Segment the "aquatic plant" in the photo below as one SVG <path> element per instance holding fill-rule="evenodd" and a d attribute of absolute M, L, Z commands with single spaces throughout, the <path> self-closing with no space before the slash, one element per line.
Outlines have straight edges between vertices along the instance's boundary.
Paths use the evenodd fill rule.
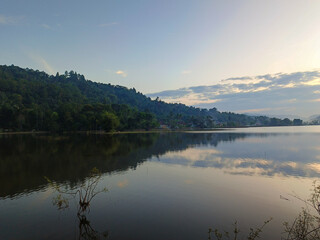
<path fill-rule="evenodd" d="M 59 194 L 53 198 L 53 204 L 57 206 L 59 210 L 68 208 L 70 199 L 78 198 L 79 200 L 77 206 L 77 216 L 79 224 L 78 226 L 79 230 L 79 239 L 87 240 L 100 239 L 106 239 L 108 236 L 108 232 L 106 231 L 102 233 L 98 232 L 91 226 L 90 222 L 87 218 L 86 213 L 90 211 L 90 204 L 94 197 L 100 193 L 108 191 L 107 189 L 97 190 L 97 186 L 101 179 L 102 175 L 100 171 L 96 168 L 93 168 L 90 172 L 88 179 L 81 184 L 77 190 L 69 189 L 61 189 L 59 185 L 55 182 L 46 177 L 45 178 L 48 182 Z"/>
<path fill-rule="evenodd" d="M 93 168 L 90 172 L 88 179 L 81 184 L 77 190 L 68 189 L 64 190 L 55 182 L 46 177 L 45 178 L 49 183 L 59 194 L 53 199 L 53 204 L 57 206 L 59 210 L 60 209 L 64 209 L 69 207 L 69 200 L 75 198 L 79 198 L 77 209 L 78 207 L 78 214 L 85 213 L 88 209 L 90 212 L 90 204 L 94 197 L 100 193 L 108 191 L 106 187 L 101 190 L 96 190 L 97 186 L 102 177 L 101 173 L 97 168 Z"/>
<path fill-rule="evenodd" d="M 214 234 L 214 237 L 218 240 L 228 239 L 239 240 L 240 238 L 239 239 L 240 228 L 239 230 L 237 220 L 233 225 L 233 231 L 231 234 L 227 231 L 223 231 L 223 233 L 222 233 L 217 229 L 212 230 L 212 228 L 209 228 L 208 233 L 208 240 L 214 239 L 213 237 L 212 239 L 212 234 Z M 241 239 L 254 240 L 260 238 L 260 233 L 261 235 L 263 228 L 273 219 L 271 218 L 267 220 L 259 227 L 255 228 L 250 228 L 250 230 L 247 237 L 245 238 L 241 238 Z M 233 237 L 232 235 L 233 233 Z"/>
<path fill-rule="evenodd" d="M 302 210 L 299 214 L 297 218 L 291 223 L 287 222 L 284 223 L 284 237 L 281 239 L 288 240 L 313 240 L 320 239 L 320 185 L 314 180 L 312 189 L 311 194 L 309 199 L 305 200 L 296 195 L 290 195 L 298 199 L 304 203 L 306 207 L 302 208 Z"/>

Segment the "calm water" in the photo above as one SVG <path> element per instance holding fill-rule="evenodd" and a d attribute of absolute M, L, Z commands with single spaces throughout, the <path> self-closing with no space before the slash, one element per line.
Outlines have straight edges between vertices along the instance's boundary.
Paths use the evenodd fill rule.
<path fill-rule="evenodd" d="M 263 234 L 264 239 L 280 239 L 283 221 L 292 221 L 301 209 L 302 203 L 290 196 L 294 192 L 303 198 L 307 198 L 313 181 L 320 177 L 320 127 L 311 127 L 253 128 L 219 132 L 160 133 L 116 135 L 75 135 L 58 137 L 39 135 L 0 135 L 0 239 L 87 239 L 83 233 L 99 235 L 108 232 L 108 239 L 208 239 L 207 231 L 209 227 L 230 230 L 234 221 L 238 221 L 240 227 L 244 233 L 250 227 L 259 226 L 271 216 L 273 221 L 265 227 Z M 108 187 L 108 192 L 97 195 L 92 201 L 90 211 L 87 215 L 88 224 L 84 227 L 80 225 L 77 216 L 76 201 L 71 201 L 68 209 L 60 211 L 52 204 L 52 200 L 57 194 L 46 182 L 44 175 L 59 183 L 61 187 L 76 188 L 88 179 L 89 172 L 94 166 L 104 173 L 97 188 Z M 289 199 L 281 199 L 280 195 Z"/>

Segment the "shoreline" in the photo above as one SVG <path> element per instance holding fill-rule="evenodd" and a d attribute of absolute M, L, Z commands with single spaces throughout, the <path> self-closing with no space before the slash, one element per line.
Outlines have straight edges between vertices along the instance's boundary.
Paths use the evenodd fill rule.
<path fill-rule="evenodd" d="M 204 131 L 220 131 L 229 130 L 232 128 L 215 128 L 213 129 L 180 129 L 176 130 L 162 129 L 158 129 L 144 130 L 140 129 L 129 131 L 116 131 L 112 132 L 98 131 L 80 131 L 70 132 L 70 131 L 59 133 L 54 133 L 47 131 L 20 131 L 0 132 L 0 135 L 15 135 L 42 134 L 60 135 L 69 134 L 97 134 L 104 135 L 123 134 L 127 134 L 148 133 L 166 133 L 183 132 Z"/>
<path fill-rule="evenodd" d="M 178 129 L 174 130 L 168 129 L 155 129 L 147 130 L 139 129 L 135 130 L 119 131 L 108 132 L 102 131 L 68 131 L 59 133 L 55 133 L 48 131 L 6 131 L 0 132 L 0 135 L 23 135 L 38 134 L 36 135 L 43 134 L 55 135 L 76 134 L 87 134 L 87 135 L 91 134 L 106 135 L 123 134 L 127 134 L 156 133 L 164 133 L 185 132 L 200 132 L 211 131 L 215 132 L 232 130 L 233 129 L 254 128 L 258 128 L 279 127 L 293 127 L 291 126 L 243 126 L 241 127 L 212 128 L 204 129 L 206 128 L 190 129 L 187 128 L 183 129 Z M 310 125 L 300 125 L 303 126 L 312 126 Z M 299 126 L 294 126 L 297 127 L 301 127 Z"/>

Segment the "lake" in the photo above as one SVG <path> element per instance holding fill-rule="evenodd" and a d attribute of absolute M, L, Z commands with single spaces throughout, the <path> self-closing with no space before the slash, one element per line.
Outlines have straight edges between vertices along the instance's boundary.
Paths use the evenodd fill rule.
<path fill-rule="evenodd" d="M 304 199 L 309 197 L 313 181 L 320 177 L 320 126 L 302 126 L 300 127 L 279 127 L 234 129 L 222 131 L 209 131 L 99 135 L 90 135 L 80 134 L 57 136 L 39 135 L 0 135 L 0 239 L 90 239 L 90 237 L 108 235 L 106 239 L 208 239 L 208 228 L 232 231 L 235 220 L 244 235 L 250 227 L 259 227 L 272 216 L 272 221 L 266 225 L 262 233 L 263 239 L 280 239 L 284 221 L 293 221 L 301 210 L 303 203 L 291 195 L 295 194 Z M 44 176 L 54 181 L 63 189 L 76 189 L 88 180 L 89 173 L 94 167 L 103 173 L 96 189 L 108 188 L 107 192 L 96 195 L 91 202 L 86 224 L 81 225 L 77 216 L 77 200 L 70 199 L 69 208 L 59 211 L 52 201 L 59 194 L 48 183 Z"/>

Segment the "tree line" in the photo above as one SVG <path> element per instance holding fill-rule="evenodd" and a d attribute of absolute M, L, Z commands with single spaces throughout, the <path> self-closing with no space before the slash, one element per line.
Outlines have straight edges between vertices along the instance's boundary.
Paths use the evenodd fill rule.
<path fill-rule="evenodd" d="M 288 125 L 302 125 L 302 120 L 294 120 L 251 116 L 227 112 L 219 112 L 216 108 L 208 109 L 203 109 L 187 106 L 183 104 L 171 104 L 163 102 L 158 98 L 153 100 L 134 89 L 129 89 L 122 86 L 99 83 L 88 80 L 82 75 L 72 71 L 63 74 L 49 75 L 41 71 L 21 68 L 13 65 L 9 66 L 3 65 L 0 69 L 0 129 L 7 129 L 17 131 L 23 130 L 54 131 L 82 131 L 93 130 L 118 131 L 138 129 L 151 129 L 161 125 L 172 129 L 189 128 L 235 127 L 244 126 L 265 126 Z"/>

